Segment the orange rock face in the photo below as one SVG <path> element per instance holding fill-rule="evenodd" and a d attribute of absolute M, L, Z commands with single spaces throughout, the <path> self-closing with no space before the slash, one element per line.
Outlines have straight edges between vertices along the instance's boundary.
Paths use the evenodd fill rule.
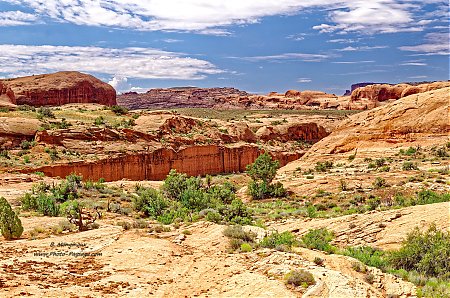
<path fill-rule="evenodd" d="M 108 181 L 113 181 L 122 179 L 139 180 L 164 180 L 171 169 L 175 169 L 179 172 L 185 173 L 191 176 L 226 173 L 241 172 L 245 171 L 246 166 L 254 162 L 261 152 L 256 146 L 227 147 L 214 145 L 206 145 L 204 146 L 193 146 L 177 151 L 166 148 L 158 149 L 149 153 L 141 153 L 133 155 L 128 155 L 86 163 L 87 162 L 78 162 L 48 166 L 32 169 L 32 171 L 40 171 L 44 173 L 48 176 L 58 177 L 65 177 L 72 173 L 80 174 L 87 180 L 97 180 L 102 178 Z M 287 154 L 289 153 L 273 153 L 274 158 L 279 159 L 281 166 L 300 157 L 299 153 Z"/>
<path fill-rule="evenodd" d="M 428 91 L 435 90 L 443 88 L 450 86 L 450 82 L 436 82 L 432 83 L 422 84 L 414 86 L 407 84 L 390 85 L 384 84 L 369 85 L 367 86 L 358 88 L 353 91 L 351 95 L 351 101 L 368 100 L 374 103 L 371 107 L 370 105 L 366 108 L 372 108 L 376 106 L 376 102 L 382 102 L 388 100 L 395 100 L 411 95 L 421 93 Z"/>
<path fill-rule="evenodd" d="M 256 132 L 258 138 L 263 141 L 277 140 L 285 142 L 289 140 L 302 140 L 315 142 L 325 137 L 329 134 L 323 127 L 318 125 L 315 123 L 302 123 L 298 124 L 286 125 L 281 126 L 271 127 L 263 127 Z"/>
<path fill-rule="evenodd" d="M 59 72 L 52 74 L 40 75 L 3 80 L 2 83 L 13 91 L 13 97 L 15 97 L 16 104 L 21 105 L 25 104 L 33 106 L 60 105 L 72 103 L 96 103 L 110 106 L 116 104 L 116 93 L 113 87 L 105 83 L 90 75 L 77 72 Z"/>
<path fill-rule="evenodd" d="M 0 107 L 1 105 L 5 106 L 14 105 L 16 102 L 15 98 L 14 93 L 6 84 L 3 84 L 0 80 Z"/>

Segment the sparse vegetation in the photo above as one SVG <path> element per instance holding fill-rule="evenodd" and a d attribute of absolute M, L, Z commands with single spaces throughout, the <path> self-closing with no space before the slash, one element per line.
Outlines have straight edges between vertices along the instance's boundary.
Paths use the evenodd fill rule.
<path fill-rule="evenodd" d="M 268 153 L 264 153 L 257 158 L 253 164 L 247 166 L 247 173 L 252 179 L 249 183 L 248 187 L 250 195 L 255 199 L 263 199 L 269 197 L 281 197 L 285 195 L 286 191 L 281 183 L 272 184 L 273 179 L 275 178 L 276 172 L 279 167 L 279 162 L 272 160 L 272 158 Z"/>
<path fill-rule="evenodd" d="M 336 247 L 332 246 L 330 243 L 333 238 L 334 238 L 334 234 L 326 229 L 324 227 L 320 229 L 313 229 L 311 230 L 301 238 L 301 244 L 310 249 L 315 249 L 330 253 L 334 253 L 336 251 Z"/>

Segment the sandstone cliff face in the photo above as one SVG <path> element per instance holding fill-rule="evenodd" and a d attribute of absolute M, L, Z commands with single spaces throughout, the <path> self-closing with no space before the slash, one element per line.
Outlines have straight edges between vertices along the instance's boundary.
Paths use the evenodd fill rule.
<path fill-rule="evenodd" d="M 87 163 L 82 161 L 65 164 L 61 164 L 41 167 L 30 170 L 25 170 L 22 172 L 32 172 L 39 171 L 44 173 L 48 176 L 57 177 L 65 177 L 72 173 L 80 174 L 87 180 L 96 180 L 103 178 L 107 181 L 112 181 L 124 179 L 137 180 L 164 180 L 171 169 L 175 169 L 180 172 L 186 173 L 191 176 L 226 173 L 243 172 L 248 164 L 252 164 L 261 152 L 256 146 L 227 147 L 214 145 L 207 145 L 205 146 L 193 146 L 177 151 L 166 148 L 158 149 L 152 152 L 121 156 Z M 272 155 L 283 165 L 300 157 L 299 153 L 288 154 L 286 153 L 273 153 Z"/>
<path fill-rule="evenodd" d="M 11 89 L 15 98 L 16 104 L 21 105 L 25 104 L 33 106 L 62 105 L 72 103 L 96 103 L 110 106 L 116 104 L 116 93 L 113 87 L 105 83 L 90 75 L 77 72 L 60 72 L 51 74 L 39 75 L 5 80 L 1 83 Z"/>
<path fill-rule="evenodd" d="M 365 99 L 372 102 L 372 106 L 376 106 L 376 102 L 382 102 L 388 100 L 396 100 L 404 97 L 410 95 L 424 92 L 444 88 L 450 86 L 450 82 L 435 82 L 433 83 L 429 83 L 417 85 L 413 86 L 409 84 L 404 84 L 392 85 L 384 84 L 370 85 L 363 87 L 358 88 L 353 91 L 351 95 L 351 101 L 356 101 Z"/>
<path fill-rule="evenodd" d="M 3 84 L 0 80 L 0 106 L 11 106 L 15 104 L 16 102 L 15 98 L 14 93 L 6 84 Z"/>
<path fill-rule="evenodd" d="M 299 124 L 286 125 L 271 127 L 272 126 L 264 127 L 260 128 L 256 133 L 257 137 L 261 140 L 266 142 L 272 140 L 277 140 L 285 142 L 289 140 L 299 140 L 311 142 L 316 142 L 321 139 L 325 137 L 330 134 L 323 127 L 318 125 L 315 123 L 301 123 Z"/>
<path fill-rule="evenodd" d="M 40 122 L 36 119 L 13 118 L 5 117 L 0 117 L 0 149 L 9 149 L 17 146 L 24 140 L 32 140 L 40 126 Z"/>
<path fill-rule="evenodd" d="M 248 93 L 234 88 L 198 88 L 193 87 L 189 88 L 179 88 L 157 89 L 151 89 L 145 93 L 140 94 L 133 92 L 123 94 L 117 97 L 119 105 L 132 109 L 140 109 L 177 108 L 191 107 L 194 108 L 211 108 L 216 105 L 216 101 L 221 99 L 226 101 L 229 98 L 248 96 Z"/>
<path fill-rule="evenodd" d="M 357 148 L 376 148 L 394 146 L 396 144 L 418 142 L 430 142 L 433 138 L 437 139 L 448 140 L 448 135 L 450 131 L 450 123 L 448 115 L 450 87 L 440 89 L 408 96 L 381 107 L 357 114 L 352 116 L 340 124 L 338 128 L 331 134 L 314 145 L 305 156 L 305 158 L 314 155 L 318 155 L 348 152 Z"/>

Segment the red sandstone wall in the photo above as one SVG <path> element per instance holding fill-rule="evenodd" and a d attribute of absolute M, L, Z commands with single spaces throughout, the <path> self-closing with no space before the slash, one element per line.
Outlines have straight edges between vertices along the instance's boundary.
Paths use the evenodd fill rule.
<path fill-rule="evenodd" d="M 124 178 L 132 180 L 164 180 L 171 169 L 175 169 L 179 172 L 186 173 L 191 176 L 239 172 L 244 172 L 246 166 L 254 162 L 261 152 L 258 147 L 252 146 L 245 146 L 233 148 L 212 145 L 206 146 L 195 146 L 186 148 L 176 152 L 174 150 L 163 148 L 150 153 L 146 153 L 130 155 L 86 163 L 82 162 L 78 162 L 67 164 L 46 166 L 25 171 L 30 172 L 40 171 L 44 173 L 48 176 L 57 177 L 65 177 L 72 173 L 80 174 L 87 180 L 96 180 L 103 178 L 107 181 L 113 181 L 120 180 Z M 300 157 L 300 153 L 287 154 L 274 154 L 274 157 L 283 165 Z"/>

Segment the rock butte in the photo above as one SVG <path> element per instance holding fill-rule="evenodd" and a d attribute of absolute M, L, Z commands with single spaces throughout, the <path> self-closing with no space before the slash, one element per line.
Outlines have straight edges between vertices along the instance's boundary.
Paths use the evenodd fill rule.
<path fill-rule="evenodd" d="M 116 104 L 116 93 L 113 87 L 90 75 L 72 71 L 65 71 L 51 74 L 37 75 L 30 76 L 11 79 L 5 79 L 0 81 L 0 105 L 2 101 L 7 102 L 4 95 L 9 98 L 9 104 L 37 106 L 50 106 L 61 105 L 71 103 L 96 103 L 109 106 Z"/>

